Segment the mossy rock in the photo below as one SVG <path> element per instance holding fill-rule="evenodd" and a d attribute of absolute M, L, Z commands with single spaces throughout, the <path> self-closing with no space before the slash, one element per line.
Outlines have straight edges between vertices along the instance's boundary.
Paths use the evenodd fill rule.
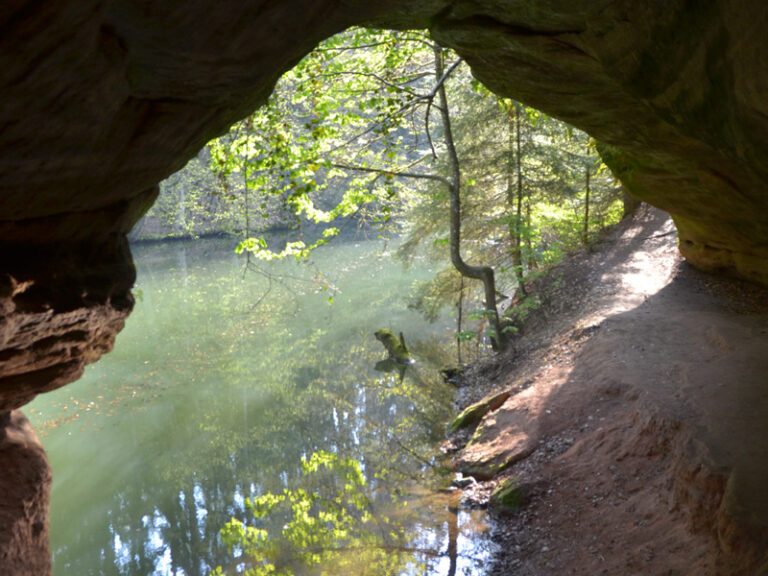
<path fill-rule="evenodd" d="M 466 446 L 469 447 L 475 444 L 481 443 L 486 438 L 485 436 L 488 431 L 484 425 L 482 421 L 481 421 L 472 434 L 468 441 Z M 490 433 L 493 434 L 493 432 Z"/>
<path fill-rule="evenodd" d="M 477 403 L 470 406 L 463 411 L 449 424 L 449 429 L 452 433 L 460 429 L 465 428 L 478 423 L 489 410 L 487 406 L 479 403 Z"/>
<path fill-rule="evenodd" d="M 489 412 L 498 409 L 511 395 L 509 391 L 506 391 L 487 397 L 471 405 L 464 410 L 450 423 L 449 428 L 451 432 L 476 424 Z"/>
<path fill-rule="evenodd" d="M 492 508 L 509 512 L 516 511 L 523 505 L 525 497 L 525 490 L 519 483 L 517 478 L 509 478 L 496 487 L 489 500 L 489 504 Z"/>
<path fill-rule="evenodd" d="M 401 364 L 409 364 L 413 363 L 409 350 L 405 344 L 402 332 L 400 333 L 400 337 L 395 336 L 390 330 L 381 329 L 375 332 L 375 337 L 383 344 L 389 354 L 390 359 Z"/>
<path fill-rule="evenodd" d="M 498 464 L 491 461 L 477 461 L 473 462 L 460 462 L 455 469 L 464 475 L 473 477 L 478 480 L 483 481 L 492 479 L 497 474 L 501 471 L 501 466 Z"/>
<path fill-rule="evenodd" d="M 457 460 L 454 467 L 458 471 L 467 476 L 472 476 L 480 480 L 490 480 L 531 453 L 527 450 L 523 452 L 514 452 L 510 454 L 505 453 L 488 458 L 481 456 L 474 459 L 465 459 L 468 455 L 464 454 L 461 459 Z"/>

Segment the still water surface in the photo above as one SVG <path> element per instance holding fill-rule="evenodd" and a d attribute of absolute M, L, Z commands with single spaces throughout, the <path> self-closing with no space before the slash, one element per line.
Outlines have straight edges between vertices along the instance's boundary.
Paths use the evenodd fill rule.
<path fill-rule="evenodd" d="M 112 352 L 87 370 L 82 380 L 36 399 L 26 411 L 42 437 L 53 466 L 51 535 L 55 575 L 205 575 L 219 564 L 231 575 L 248 567 L 246 558 L 225 549 L 218 531 L 232 517 L 255 524 L 244 503 L 248 497 L 302 486 L 301 460 L 320 450 L 355 459 L 363 469 L 371 510 L 406 537 L 389 547 L 384 533 L 378 554 L 352 553 L 367 565 L 351 567 L 347 557 L 338 572 L 325 565 L 326 573 L 435 575 L 480 574 L 491 549 L 479 514 L 458 509 L 451 495 L 442 490 L 432 467 L 440 462 L 435 447 L 443 437 L 454 391 L 442 382 L 434 366 L 443 360 L 452 329 L 446 324 L 429 324 L 405 305 L 412 283 L 430 276 L 425 262 L 407 270 L 392 260 L 387 242 L 371 240 L 328 246 L 315 253 L 312 264 L 270 263 L 243 275 L 243 257 L 235 255 L 228 239 L 133 247 L 138 270 L 136 307 Z M 403 374 L 375 370 L 387 354 L 372 334 L 381 327 L 403 332 L 418 362 Z M 292 567 L 296 574 L 319 574 L 319 569 Z M 260 523 L 277 534 L 281 527 Z"/>

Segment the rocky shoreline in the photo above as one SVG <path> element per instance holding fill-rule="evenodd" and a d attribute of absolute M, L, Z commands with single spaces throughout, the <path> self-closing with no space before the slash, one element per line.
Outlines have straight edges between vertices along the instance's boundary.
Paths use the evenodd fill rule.
<path fill-rule="evenodd" d="M 497 516 L 495 539 L 502 545 L 489 573 L 527 576 L 571 574 L 714 575 L 756 574 L 766 564 L 768 500 L 759 486 L 768 486 L 768 462 L 759 456 L 763 439 L 768 438 L 768 399 L 764 391 L 764 376 L 768 371 L 768 291 L 757 286 L 704 275 L 684 263 L 678 255 L 673 225 L 664 213 L 645 206 L 632 220 L 624 221 L 595 249 L 578 254 L 550 274 L 547 283 L 536 287 L 544 304 L 526 323 L 524 331 L 508 354 L 478 362 L 465 371 L 459 404 L 484 415 L 458 422 L 442 449 L 452 455 L 454 469 L 464 477 L 461 500 L 464 506 L 486 506 L 501 486 L 513 494 L 511 506 L 491 506 Z M 490 400 L 487 411 L 477 405 Z M 756 400 L 746 407 L 744 398 Z"/>

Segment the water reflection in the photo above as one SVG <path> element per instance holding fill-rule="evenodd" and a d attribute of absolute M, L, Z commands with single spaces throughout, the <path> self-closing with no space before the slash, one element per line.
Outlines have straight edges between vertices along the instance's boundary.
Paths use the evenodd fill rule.
<path fill-rule="evenodd" d="M 374 368 L 377 372 L 388 373 L 397 373 L 400 382 L 402 382 L 409 365 L 398 362 L 388 357 L 387 359 L 376 362 Z"/>
<path fill-rule="evenodd" d="M 368 495 L 408 539 L 397 545 L 409 553 L 393 573 L 414 574 L 478 574 L 487 541 L 475 534 L 477 517 L 461 510 L 457 515 L 450 495 L 437 492 L 439 481 L 430 471 L 440 464 L 433 447 L 442 437 L 453 393 L 430 363 L 440 356 L 439 340 L 451 333 L 448 326 L 428 325 L 405 308 L 404 298 L 414 280 L 428 276 L 428 269 L 404 270 L 391 262 L 380 241 L 334 246 L 320 252 L 314 266 L 272 262 L 266 276 L 244 276 L 229 243 L 205 241 L 136 249 L 138 303 L 113 353 L 88 370 L 82 381 L 34 401 L 29 417 L 42 433 L 54 470 L 51 531 L 55 574 L 204 575 L 220 564 L 233 573 L 246 567 L 245 558 L 232 558 L 218 532 L 233 517 L 253 526 L 256 522 L 246 506 L 246 499 L 295 489 L 303 478 L 302 460 L 321 450 L 359 463 Z M 379 371 L 385 354 L 373 333 L 382 328 L 405 332 L 417 363 L 404 370 Z M 390 510 L 392 493 L 398 497 L 398 510 Z M 291 283 L 277 281 L 277 274 L 292 276 Z M 329 286 L 333 289 L 333 304 L 328 303 Z M 392 562 L 400 557 L 389 550 Z"/>

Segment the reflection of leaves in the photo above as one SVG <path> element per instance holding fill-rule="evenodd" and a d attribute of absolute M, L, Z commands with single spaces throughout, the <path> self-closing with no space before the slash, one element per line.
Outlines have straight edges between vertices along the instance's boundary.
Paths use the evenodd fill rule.
<path fill-rule="evenodd" d="M 89 369 L 84 379 L 65 390 L 38 398 L 32 416 L 37 424 L 45 416 L 57 427 L 46 429 L 56 453 L 77 462 L 99 453 L 102 473 L 85 482 L 90 499 L 101 504 L 103 515 L 61 542 L 57 561 L 81 573 L 112 573 L 118 561 L 112 546 L 118 536 L 133 573 L 152 574 L 157 533 L 181 570 L 196 574 L 202 561 L 214 566 L 227 559 L 217 532 L 232 515 L 246 521 L 243 499 L 270 492 L 279 496 L 286 486 L 296 489 L 305 475 L 298 464 L 303 456 L 322 450 L 364 463 L 365 492 L 377 509 L 390 499 L 387 486 L 418 478 L 433 457 L 431 440 L 447 419 L 452 390 L 428 367 L 416 338 L 408 343 L 421 365 L 410 368 L 403 381 L 371 371 L 382 352 L 372 332 L 382 326 L 406 327 L 413 319 L 399 302 L 413 278 L 425 270 L 402 271 L 377 254 L 380 245 L 367 244 L 337 246 L 316 253 L 317 267 L 301 266 L 289 261 L 264 263 L 272 271 L 303 275 L 308 281 L 301 299 L 291 299 L 290 286 L 277 286 L 255 311 L 250 306 L 263 291 L 262 278 L 249 275 L 244 281 L 228 247 L 202 267 L 190 257 L 186 271 L 181 265 L 169 266 L 167 254 L 179 247 L 151 247 L 164 257 L 153 269 L 138 255 L 139 283 L 145 295 L 128 321 L 115 351 Z M 80 500 L 61 482 L 58 514 L 65 519 L 76 516 Z M 328 269 L 340 262 L 344 265 L 334 270 L 334 307 L 326 305 L 328 293 L 311 293 L 330 280 L 317 275 L 320 267 Z M 76 443 L 64 437 L 83 425 L 101 429 Z M 387 290 L 370 278 L 387 270 Z M 336 573 L 360 573 L 351 568 Z"/>
<path fill-rule="evenodd" d="M 324 451 L 316 451 L 307 459 L 302 459 L 302 475 L 295 489 L 284 489 L 281 494 L 266 493 L 246 501 L 246 506 L 257 521 L 278 515 L 282 527 L 276 529 L 274 521 L 267 529 L 265 524 L 250 526 L 234 518 L 221 529 L 221 538 L 229 549 L 242 551 L 248 565 L 244 576 L 293 576 L 295 567 L 311 568 L 322 565 L 321 574 L 355 573 L 348 568 L 364 567 L 366 574 L 392 575 L 395 564 L 405 565 L 405 556 L 390 553 L 403 540 L 404 531 L 382 514 L 373 515 L 366 481 L 359 462 Z M 219 568 L 212 574 L 223 575 L 223 569 Z M 386 548 L 387 554 L 377 553 Z"/>

